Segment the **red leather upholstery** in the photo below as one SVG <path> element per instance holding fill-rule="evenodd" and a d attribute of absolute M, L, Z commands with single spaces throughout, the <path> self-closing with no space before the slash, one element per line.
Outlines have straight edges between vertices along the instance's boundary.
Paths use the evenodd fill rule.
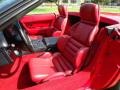
<path fill-rule="evenodd" d="M 98 24 L 100 19 L 99 17 L 99 13 L 100 13 L 98 9 L 100 7 L 96 7 L 95 4 L 94 5 L 92 8 L 91 5 L 92 4 L 93 4 L 92 2 L 91 4 L 89 2 L 88 4 L 82 5 L 80 11 L 81 12 L 83 13 L 80 13 L 81 18 L 81 22 L 87 23 L 90 24 Z M 87 11 L 86 9 L 87 7 Z"/>
<path fill-rule="evenodd" d="M 44 81 L 45 79 L 45 78 L 49 77 L 49 74 L 52 77 L 57 76 L 54 78 L 59 77 L 59 74 L 56 75 L 56 73 L 63 73 L 62 75 L 60 74 L 60 77 L 67 76 L 65 75 L 69 75 L 73 72 L 78 72 L 78 71 L 81 67 L 84 62 L 87 55 L 92 42 L 93 41 L 95 36 L 98 31 L 99 15 L 99 10 L 98 5 L 92 4 L 84 4 L 81 8 L 80 14 L 84 13 L 88 14 L 88 13 L 93 15 L 89 15 L 91 16 L 84 18 L 86 17 L 80 17 L 83 18 L 82 21 L 83 22 L 79 22 L 73 26 L 72 25 L 71 31 L 71 35 L 69 36 L 65 35 L 59 38 L 57 45 L 59 52 L 53 54 L 50 60 L 47 56 L 47 61 L 42 58 L 41 57 L 36 59 L 32 59 L 29 61 L 29 65 L 31 77 L 33 81 L 38 82 Z M 40 77 L 35 77 L 38 75 L 40 75 Z M 87 19 L 89 23 L 86 23 Z M 94 16 L 94 19 L 90 19 L 93 18 Z M 85 11 L 82 10 L 84 9 Z M 93 20 L 96 19 L 98 20 Z M 92 12 L 90 12 L 91 10 Z M 95 13 L 93 14 L 91 13 Z M 52 61 L 52 65 L 51 63 Z"/>
<path fill-rule="evenodd" d="M 57 31 L 61 31 L 61 34 L 59 36 L 64 34 L 67 22 L 68 18 L 68 11 L 66 6 L 60 5 L 58 8 L 59 14 L 60 14 L 56 20 L 54 26 L 55 29 L 56 27 Z M 53 36 L 55 32 L 56 33 L 55 31 L 53 34 Z"/>
<path fill-rule="evenodd" d="M 107 29 L 104 29 L 104 30 L 101 36 L 105 38 L 102 39 L 104 40 L 101 45 L 99 51 L 96 56 L 95 58 L 97 61 L 96 66 L 94 67 L 96 67 L 93 73 L 93 77 L 92 78 L 90 87 L 98 89 L 108 88 L 112 87 L 118 83 L 120 79 L 120 57 L 119 55 L 120 49 L 119 45 L 120 47 L 120 39 L 113 39 L 113 37 L 120 37 L 120 27 L 117 31 L 117 28 L 116 31 L 111 32 L 111 35 L 108 35 L 108 33 Z M 116 28 L 119 26 L 116 26 L 118 25 L 114 26 Z"/>
<path fill-rule="evenodd" d="M 46 83 L 37 85 L 30 88 L 26 88 L 29 90 L 33 90 L 33 89 L 37 90 L 41 89 L 46 90 L 105 90 L 116 85 L 117 81 L 118 83 L 120 79 L 120 59 L 119 55 L 120 47 L 120 24 L 118 24 L 119 26 L 116 25 L 111 27 L 117 28 L 113 31 L 111 33 L 106 29 L 104 29 L 100 30 L 100 32 L 97 38 L 98 42 L 99 40 L 100 47 L 98 48 L 94 59 L 96 60 L 94 66 L 93 65 L 93 70 L 89 70 L 88 68 L 81 71 L 69 77 L 65 77 L 61 79 L 47 82 Z M 89 66 L 91 66 L 90 64 Z"/>
<path fill-rule="evenodd" d="M 47 36 L 53 36 L 57 37 L 63 35 L 65 31 L 66 26 L 68 18 L 68 11 L 66 6 L 61 5 L 59 6 L 58 7 L 59 15 L 56 19 L 53 27 L 53 30 L 47 30 L 46 34 L 47 32 Z M 54 34 L 54 33 L 58 32 L 59 30 L 59 34 Z"/>
<path fill-rule="evenodd" d="M 67 7 L 62 5 L 59 5 L 58 8 L 59 13 L 61 17 L 68 17 Z"/>

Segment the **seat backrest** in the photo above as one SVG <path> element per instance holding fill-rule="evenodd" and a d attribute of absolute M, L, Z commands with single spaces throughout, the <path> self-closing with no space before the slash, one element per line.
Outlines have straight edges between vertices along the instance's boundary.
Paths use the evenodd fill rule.
<path fill-rule="evenodd" d="M 85 59 L 85 58 L 88 53 L 89 47 L 90 47 L 93 40 L 94 40 L 96 33 L 97 35 L 98 30 L 98 26 L 100 18 L 99 11 L 99 6 L 95 4 L 90 3 L 88 4 L 83 4 L 80 9 L 80 11 L 81 21 L 72 26 L 70 33 L 71 33 L 71 36 L 67 42 L 63 42 L 67 44 L 63 47 L 65 48 L 60 48 L 62 47 L 58 45 L 63 55 L 75 68 L 76 69 L 80 68 Z"/>
<path fill-rule="evenodd" d="M 103 89 L 112 87 L 119 82 L 120 78 L 120 53 L 119 55 L 120 51 L 120 26 L 118 30 L 117 28 L 116 30 L 111 32 L 111 29 L 109 32 L 108 29 L 104 29 L 104 30 L 101 36 L 103 37 L 104 34 L 104 42 L 102 42 L 98 51 L 96 54 L 95 60 L 97 61 L 95 66 L 95 70 L 92 72 L 90 86 L 91 88 L 103 90 Z M 117 27 L 116 25 L 115 28 Z"/>
<path fill-rule="evenodd" d="M 61 34 L 63 34 L 65 30 L 68 18 L 68 11 L 67 6 L 61 5 L 58 6 L 59 15 L 56 19 L 54 25 L 54 26 L 57 30 L 62 31 Z"/>
<path fill-rule="evenodd" d="M 90 46 L 92 42 L 93 41 L 95 36 L 98 31 L 98 26 L 100 18 L 99 10 L 99 6 L 95 4 L 89 3 L 90 4 L 85 4 L 81 6 L 80 11 L 80 13 L 81 21 L 76 24 L 76 25 L 72 27 L 71 34 L 72 37 L 76 40 L 87 46 Z"/>

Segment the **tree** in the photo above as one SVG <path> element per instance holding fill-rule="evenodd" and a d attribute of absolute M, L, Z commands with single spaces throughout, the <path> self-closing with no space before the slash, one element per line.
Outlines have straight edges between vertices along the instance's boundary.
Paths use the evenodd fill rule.
<path fill-rule="evenodd" d="M 48 2 L 55 3 L 57 5 L 59 5 L 60 0 L 45 0 Z"/>
<path fill-rule="evenodd" d="M 91 0 L 91 2 L 96 3 L 100 2 L 98 1 L 100 0 Z"/>
<path fill-rule="evenodd" d="M 59 0 L 47 0 L 45 1 L 52 2 L 57 2 Z"/>
<path fill-rule="evenodd" d="M 90 0 L 94 3 L 98 3 L 104 5 L 108 4 L 110 1 L 111 0 Z M 113 0 L 113 1 L 114 1 L 115 0 Z"/>

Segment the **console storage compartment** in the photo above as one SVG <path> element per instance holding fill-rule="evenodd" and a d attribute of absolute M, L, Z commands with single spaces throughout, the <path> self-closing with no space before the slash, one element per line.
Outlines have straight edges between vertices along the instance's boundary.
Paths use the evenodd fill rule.
<path fill-rule="evenodd" d="M 46 37 L 48 38 L 44 38 L 43 40 L 46 45 L 47 49 L 47 51 L 54 51 L 58 48 L 56 46 L 58 39 L 57 37 Z"/>
<path fill-rule="evenodd" d="M 38 51 L 46 51 L 47 48 L 43 41 L 43 39 L 39 39 L 37 40 L 32 40 L 32 44 L 35 52 Z"/>
<path fill-rule="evenodd" d="M 57 47 L 56 46 L 58 39 L 57 37 L 48 37 L 44 38 L 36 40 L 32 40 L 33 49 L 35 50 L 33 50 L 34 52 L 41 51 L 56 51 Z"/>

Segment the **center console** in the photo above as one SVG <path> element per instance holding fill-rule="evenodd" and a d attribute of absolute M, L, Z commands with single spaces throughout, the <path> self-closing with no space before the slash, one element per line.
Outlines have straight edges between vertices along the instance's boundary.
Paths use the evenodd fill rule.
<path fill-rule="evenodd" d="M 48 37 L 39 39 L 36 40 L 32 40 L 33 47 L 35 52 L 38 51 L 55 51 L 56 50 L 56 46 L 58 39 L 57 37 Z"/>
<path fill-rule="evenodd" d="M 47 51 L 56 51 L 57 47 L 56 48 L 58 39 L 57 37 L 46 37 L 48 38 L 44 38 L 43 41 L 45 44 L 47 48 Z"/>
<path fill-rule="evenodd" d="M 43 39 L 39 39 L 37 40 L 32 40 L 33 50 L 34 52 L 41 51 L 45 51 L 47 48 L 43 41 Z"/>

